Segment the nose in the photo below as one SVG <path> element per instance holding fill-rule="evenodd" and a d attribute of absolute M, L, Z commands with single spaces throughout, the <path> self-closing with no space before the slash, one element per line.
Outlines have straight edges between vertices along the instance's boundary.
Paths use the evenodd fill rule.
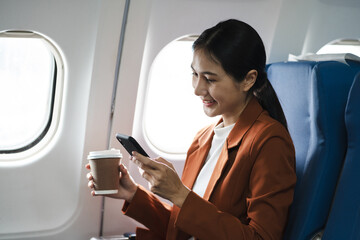
<path fill-rule="evenodd" d="M 203 80 L 199 77 L 201 76 L 193 76 L 193 80 L 192 81 L 194 90 L 194 94 L 198 96 L 205 96 L 207 92 L 206 86 L 205 85 Z"/>

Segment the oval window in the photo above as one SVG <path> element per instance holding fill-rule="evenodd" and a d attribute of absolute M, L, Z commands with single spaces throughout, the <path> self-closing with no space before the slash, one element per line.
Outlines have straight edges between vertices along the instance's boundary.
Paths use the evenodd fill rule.
<path fill-rule="evenodd" d="M 172 154 L 185 154 L 195 135 L 202 127 L 217 120 L 207 117 L 203 111 L 202 103 L 199 98 L 194 93 L 192 85 L 192 77 L 191 64 L 193 55 L 192 46 L 197 36 L 186 36 L 173 41 L 163 48 L 156 57 L 152 64 L 148 80 L 149 81 L 145 104 L 144 123 L 145 134 L 151 145 L 161 152 Z"/>
<path fill-rule="evenodd" d="M 58 70 L 58 62 L 54 54 L 53 45 L 41 35 L 32 32 L 20 31 L 12 31 L 0 33 L 0 109 L 1 113 L 0 124 L 0 153 L 16 153 L 24 151 L 33 147 L 41 141 L 48 131 L 52 123 L 57 82 Z"/>
<path fill-rule="evenodd" d="M 327 54 L 346 53 L 350 53 L 360 57 L 360 40 L 358 39 L 339 39 L 334 41 L 333 41 L 323 46 L 317 53 L 318 54 Z"/>

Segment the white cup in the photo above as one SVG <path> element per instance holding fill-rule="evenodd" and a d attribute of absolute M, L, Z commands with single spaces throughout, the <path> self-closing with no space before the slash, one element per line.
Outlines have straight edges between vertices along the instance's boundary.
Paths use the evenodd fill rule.
<path fill-rule="evenodd" d="M 121 154 L 120 150 L 114 149 L 110 149 L 112 150 L 94 151 L 90 152 L 87 158 L 89 161 L 94 183 L 94 188 L 95 194 L 114 194 L 118 193 L 119 183 L 119 164 L 122 158 L 122 154 Z"/>

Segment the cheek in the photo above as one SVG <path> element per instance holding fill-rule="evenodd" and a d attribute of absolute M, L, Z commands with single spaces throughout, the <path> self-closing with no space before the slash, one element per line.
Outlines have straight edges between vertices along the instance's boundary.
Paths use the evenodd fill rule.
<path fill-rule="evenodd" d="M 225 90 L 218 87 L 210 87 L 208 93 L 209 91 L 209 95 L 218 102 L 222 102 L 223 100 L 227 98 L 228 94 L 228 92 L 224 91 Z"/>
<path fill-rule="evenodd" d="M 221 105 L 229 105 L 238 104 L 241 98 L 241 93 L 237 92 L 239 91 L 234 91 L 234 89 L 228 88 L 223 88 L 221 89 L 217 89 L 213 91 L 209 91 L 209 92 L 213 99 L 214 99 Z"/>

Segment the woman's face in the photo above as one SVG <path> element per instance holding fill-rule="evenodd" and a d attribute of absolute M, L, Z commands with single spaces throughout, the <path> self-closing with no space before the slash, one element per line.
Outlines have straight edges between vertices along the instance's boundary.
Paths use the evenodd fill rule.
<path fill-rule="evenodd" d="M 193 72 L 192 84 L 194 88 L 195 95 L 199 96 L 203 103 L 203 108 L 206 115 L 212 117 L 222 115 L 225 126 L 235 123 L 248 102 L 247 97 L 247 90 L 244 81 L 236 82 L 233 77 L 227 74 L 222 67 L 221 64 L 211 59 L 207 53 L 204 50 L 200 49 L 194 51 L 193 57 L 193 61 L 191 65 Z"/>

